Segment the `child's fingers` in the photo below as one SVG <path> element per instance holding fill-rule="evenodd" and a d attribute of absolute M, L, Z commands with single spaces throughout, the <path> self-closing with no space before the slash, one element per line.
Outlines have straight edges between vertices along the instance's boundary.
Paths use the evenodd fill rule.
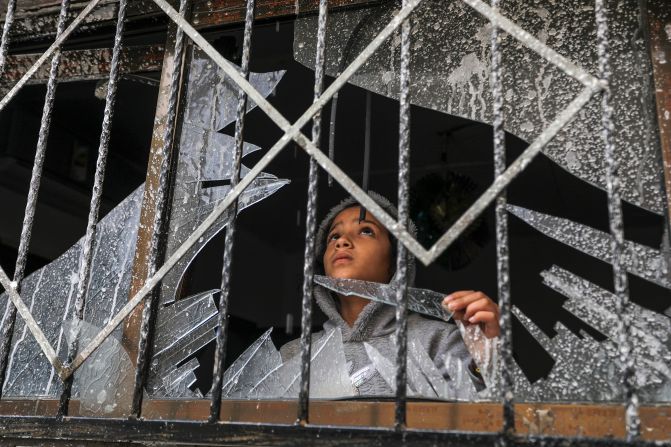
<path fill-rule="evenodd" d="M 483 311 L 488 311 L 496 313 L 497 309 L 496 305 L 488 298 L 482 298 L 468 304 L 465 310 L 464 315 L 464 319 L 468 320 L 478 312 Z"/>
<path fill-rule="evenodd" d="M 486 337 L 491 338 L 499 336 L 500 332 L 498 321 L 498 316 L 495 312 L 491 311 L 480 311 L 468 319 L 469 323 L 474 324 L 480 324 Z"/>
<path fill-rule="evenodd" d="M 443 306 L 446 307 L 449 311 L 453 312 L 464 309 L 471 303 L 478 300 L 483 299 L 488 299 L 486 295 L 481 292 L 469 291 L 462 291 L 463 293 L 460 292 L 451 295 L 452 296 L 451 300 L 446 298 L 443 302 Z"/>
<path fill-rule="evenodd" d="M 467 319 L 469 323 L 475 324 L 479 323 L 490 324 L 488 323 L 498 322 L 497 316 L 495 312 L 487 310 L 483 311 L 479 311 Z"/>
<path fill-rule="evenodd" d="M 474 292 L 474 290 L 464 290 L 460 291 L 457 291 L 450 294 L 445 297 L 443 301 L 446 304 L 454 300 L 458 299 L 462 297 L 470 294 Z"/>

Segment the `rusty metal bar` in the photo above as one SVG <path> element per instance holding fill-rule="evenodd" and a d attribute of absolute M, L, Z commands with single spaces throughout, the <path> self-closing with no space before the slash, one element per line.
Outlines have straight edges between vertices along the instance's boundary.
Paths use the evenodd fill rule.
<path fill-rule="evenodd" d="M 218 325 L 219 329 L 216 340 L 216 346 L 213 371 L 213 380 L 211 392 L 210 422 L 218 421 L 220 417 L 222 386 L 226 348 L 228 324 L 228 310 L 231 276 L 231 271 L 238 204 L 236 200 L 231 206 L 230 214 L 232 217 L 226 229 L 220 294 L 218 314 Z M 244 140 L 244 128 L 247 105 L 247 95 L 243 90 L 239 90 L 234 138 L 235 150 L 231 180 L 231 189 L 239 183 Z M 241 64 L 241 74 L 247 81 L 249 78 L 249 67 L 251 48 L 251 41 L 255 10 L 255 0 L 247 0 L 244 32 L 243 33 L 243 48 Z"/>
<path fill-rule="evenodd" d="M 315 253 L 316 220 L 318 189 L 318 165 L 314 159 L 310 157 L 309 168 L 306 214 L 306 227 L 303 271 L 302 300 L 301 337 L 301 368 L 297 422 L 303 425 L 308 423 L 310 378 L 312 315 L 313 285 Z M 314 101 L 318 100 L 323 91 L 327 21 L 328 17 L 328 0 L 320 0 L 319 9 L 315 64 Z M 321 145 L 321 109 L 313 116 L 312 129 L 312 142 L 318 149 Z"/>
<path fill-rule="evenodd" d="M 148 277 L 154 274 L 160 262 L 161 252 L 162 231 L 166 213 L 166 206 L 170 184 L 169 173 L 175 138 L 175 129 L 180 89 L 181 77 L 185 43 L 184 34 L 181 29 L 177 29 L 173 54 L 173 69 L 171 73 L 165 125 L 160 153 L 161 162 L 157 173 L 158 177 L 158 183 L 155 192 L 152 228 L 147 265 Z M 145 382 L 151 354 L 151 345 L 155 323 L 155 312 L 158 290 L 155 290 L 149 297 L 142 310 L 139 339 L 138 343 L 133 396 L 131 410 L 131 416 L 140 417 Z M 180 17 L 185 18 L 189 4 L 189 0 L 180 0 Z"/>
<path fill-rule="evenodd" d="M 59 83 L 76 81 L 106 79 L 109 74 L 113 54 L 113 50 L 109 48 L 62 51 L 57 77 Z M 164 50 L 164 45 L 144 45 L 123 48 L 120 61 L 119 70 L 120 74 L 128 74 L 142 72 L 160 71 Z M 35 62 L 39 58 L 39 54 L 8 55 L 2 76 L 0 90 L 8 91 L 11 83 L 19 80 Z M 48 80 L 49 68 L 42 65 L 26 83 L 26 85 L 43 84 Z"/>
<path fill-rule="evenodd" d="M 57 37 L 50 47 L 42 54 L 21 78 L 0 101 L 0 110 L 1 112 L 16 94 L 28 81 L 35 73 L 42 64 L 52 55 L 56 55 L 62 44 L 67 38 L 102 0 L 92 0 L 73 21 L 64 30 L 57 32 Z M 61 22 L 60 17 L 64 17 L 62 21 L 64 24 L 67 14 L 66 10 L 66 14 L 59 16 L 59 27 Z"/>
<path fill-rule="evenodd" d="M 84 317 L 85 303 L 91 271 L 93 256 L 93 249 L 99 216 L 101 198 L 109 149 L 110 136 L 119 78 L 119 70 L 127 5 L 127 0 L 120 0 L 119 5 L 114 43 L 104 110 L 93 186 L 86 231 L 82 247 L 74 312 L 73 311 L 75 321 L 81 322 Z M 61 396 L 58 415 L 67 415 L 73 381 L 73 375 L 65 381 Z M 80 325 L 78 323 L 73 339 L 68 348 L 68 362 L 72 361 L 78 349 Z"/>

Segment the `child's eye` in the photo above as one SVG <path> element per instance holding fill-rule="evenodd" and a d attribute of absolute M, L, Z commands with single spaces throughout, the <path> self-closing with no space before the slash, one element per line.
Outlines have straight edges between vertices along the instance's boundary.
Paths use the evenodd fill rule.
<path fill-rule="evenodd" d="M 333 241 L 337 240 L 340 236 L 338 233 L 333 233 L 328 236 L 327 241 Z"/>
<path fill-rule="evenodd" d="M 360 232 L 361 234 L 369 236 L 374 236 L 375 233 L 374 232 L 372 228 L 368 227 L 365 227 L 360 230 Z"/>

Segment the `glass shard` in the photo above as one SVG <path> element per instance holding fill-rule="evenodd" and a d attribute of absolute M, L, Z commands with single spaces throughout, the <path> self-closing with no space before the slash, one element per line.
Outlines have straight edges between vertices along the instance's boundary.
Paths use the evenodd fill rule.
<path fill-rule="evenodd" d="M 394 394 L 396 391 L 396 383 L 395 376 L 396 376 L 394 364 L 384 356 L 374 347 L 371 344 L 364 342 L 364 347 L 369 358 L 380 375 L 391 389 Z M 407 388 L 407 394 L 412 396 L 415 392 L 413 387 L 408 381 Z"/>
<path fill-rule="evenodd" d="M 189 387 L 193 385 L 197 379 L 193 371 L 200 366 L 197 358 L 192 358 L 187 362 L 171 370 L 168 374 L 163 377 L 162 382 L 152 393 L 154 397 L 187 398 L 196 399 L 204 397 L 198 389 L 192 390 Z"/>
<path fill-rule="evenodd" d="M 162 309 L 158 312 L 153 347 L 153 355 L 146 387 L 151 397 L 191 397 L 194 392 L 186 391 L 195 378 L 192 372 L 188 376 L 185 365 L 194 365 L 191 361 L 182 366 L 176 367 L 216 337 L 217 315 L 218 311 L 214 301 L 214 294 L 218 291 L 212 290 L 179 300 L 173 304 Z M 170 391 L 180 391 L 180 396 L 162 394 Z M 179 384 L 175 381 L 179 379 L 190 383 Z M 165 386 L 166 380 L 170 381 L 170 386 Z M 194 368 L 198 367 L 197 361 Z"/>
<path fill-rule="evenodd" d="M 501 340 L 498 338 L 487 338 L 479 325 L 465 325 L 459 320 L 455 320 L 465 344 L 471 354 L 473 360 L 479 368 L 483 379 L 487 388 L 494 394 L 499 388 L 499 368 L 500 348 Z"/>
<path fill-rule="evenodd" d="M 314 282 L 328 289 L 347 296 L 358 296 L 381 302 L 390 305 L 396 306 L 396 290 L 392 285 L 352 279 L 334 278 L 321 275 L 314 275 Z M 412 311 L 442 319 L 446 321 L 450 319 L 451 313 L 444 309 L 441 304 L 446 295 L 426 289 L 412 288 L 407 289 L 408 308 Z"/>
<path fill-rule="evenodd" d="M 281 366 L 282 362 L 281 356 L 279 352 L 275 347 L 270 337 L 273 328 L 270 328 L 237 358 L 224 373 L 222 384 L 222 396 L 225 398 L 247 398 L 250 389 L 269 373 Z"/>
<path fill-rule="evenodd" d="M 410 65 L 412 83 L 410 97 L 413 104 L 484 123 L 492 124 L 492 101 L 489 76 L 491 56 L 490 40 L 491 24 L 463 2 L 424 1 L 413 13 L 412 35 L 414 43 Z M 648 51 L 643 40 L 635 37 L 634 30 L 639 28 L 637 2 L 618 2 L 609 7 L 609 20 L 616 31 L 610 34 L 611 62 L 615 69 L 610 82 L 616 130 L 614 137 L 618 155 L 621 189 L 624 200 L 659 214 L 665 213 L 664 195 L 659 178 L 662 168 L 655 143 L 655 116 L 648 111 L 649 73 Z M 578 93 L 582 85 L 510 36 L 503 36 L 500 44 L 502 61 L 502 85 L 505 99 L 503 109 L 507 132 L 531 142 Z M 593 8 L 585 7 L 583 0 L 568 0 L 560 2 L 535 2 L 515 1 L 501 2 L 501 12 L 543 43 L 580 65 L 589 72 L 597 72 L 597 56 L 594 43 L 595 24 Z M 601 115 L 598 101 L 592 101 L 579 116 L 543 149 L 544 154 L 575 176 L 602 189 L 606 190 L 603 143 L 599 132 Z M 391 19 L 398 9 L 397 2 L 385 2 L 378 7 L 335 12 L 330 15 L 327 33 L 326 73 L 332 77 L 341 72 Z M 388 40 L 349 81 L 362 88 L 395 99 L 399 98 L 400 56 L 400 36 Z M 316 16 L 305 16 L 294 21 L 294 58 L 309 69 L 313 69 L 316 38 Z"/>
<path fill-rule="evenodd" d="M 202 222 L 225 197 L 230 189 L 230 179 L 233 173 L 234 138 L 218 131 L 235 121 L 235 113 L 238 101 L 238 89 L 202 50 L 196 49 L 192 57 L 187 95 L 187 103 L 180 141 L 180 152 L 177 163 L 176 179 L 167 238 L 167 255 L 172 254 Z M 185 271 L 203 247 L 227 225 L 232 217 L 227 211 L 217 221 L 162 280 L 160 303 L 166 304 L 175 301 L 175 295 Z M 238 212 L 270 196 L 289 181 L 262 172 L 238 199 Z M 270 95 L 284 75 L 284 71 L 266 73 L 250 73 L 250 83 L 264 96 Z M 260 147 L 245 143 L 243 147 L 243 156 L 261 149 Z M 240 174 L 242 178 L 248 173 L 249 169 L 243 165 Z M 246 110 L 251 110 L 257 106 L 250 100 Z"/>
<path fill-rule="evenodd" d="M 341 333 L 339 329 L 334 329 L 313 342 L 310 372 L 310 398 L 335 398 L 351 396 L 355 394 L 347 370 Z M 251 388 L 247 396 L 253 399 L 297 398 L 300 381 L 300 355 L 297 355 L 269 373 Z"/>
<path fill-rule="evenodd" d="M 612 263 L 611 235 L 606 233 L 567 219 L 548 215 L 513 205 L 507 205 L 507 210 L 547 236 L 572 247 L 584 253 L 608 263 Z M 669 278 L 667 262 L 661 252 L 649 247 L 625 240 L 625 248 L 623 256 L 623 267 L 629 272 L 663 287 L 671 289 L 671 282 Z"/>
<path fill-rule="evenodd" d="M 602 344 L 590 338 L 580 338 L 567 329 L 563 324 L 557 323 L 555 327 L 556 335 L 550 338 L 546 335 L 526 316 L 514 307 L 513 311 L 515 315 L 526 328 L 555 360 L 555 364 L 546 378 L 533 384 L 538 399 L 545 401 L 609 401 L 621 399 L 621 375 L 618 367 L 612 363 Z"/>
<path fill-rule="evenodd" d="M 477 391 L 467 370 L 468 366 L 464 364 L 462 360 L 458 358 L 454 358 L 448 353 L 445 359 L 445 367 L 450 379 L 448 383 L 450 387 L 448 393 L 448 398 L 454 400 L 473 400 L 477 393 Z"/>
<path fill-rule="evenodd" d="M 437 397 L 441 399 L 453 399 L 454 397 L 451 392 L 448 383 L 439 371 L 421 343 L 418 340 L 408 339 L 408 350 L 411 360 L 417 367 L 425 377 L 429 383 Z"/>
<path fill-rule="evenodd" d="M 632 343 L 634 347 L 632 355 L 636 358 L 636 383 L 640 390 L 643 398 L 650 401 L 670 401 L 671 397 L 668 393 L 671 380 L 671 320 L 667 317 L 630 302 Z M 543 283 L 570 299 L 563 304 L 565 308 L 606 335 L 608 339 L 601 342 L 602 348 L 612 363 L 614 369 L 619 363 L 619 354 L 615 341 L 617 337 L 615 323 L 620 316 L 615 312 L 617 296 L 583 278 L 557 266 L 552 266 L 550 269 L 542 272 Z"/>
<path fill-rule="evenodd" d="M 131 270 L 135 247 L 143 190 L 140 186 L 101 220 L 97 228 L 85 313 L 85 322 L 93 327 L 103 327 L 121 308 L 126 302 L 130 288 Z M 79 280 L 78 276 L 82 239 L 54 261 L 30 275 L 22 283 L 22 294 L 32 314 L 61 359 L 65 360 L 67 348 L 66 327 L 73 314 L 74 298 Z M 61 389 L 61 382 L 22 320 L 18 317 L 14 331 L 3 391 L 3 396 L 57 396 Z M 0 297 L 0 307 L 4 310 L 8 296 L 3 293 Z M 112 335 L 118 340 L 120 336 L 120 328 Z"/>
<path fill-rule="evenodd" d="M 134 383 L 134 369 L 131 360 L 119 341 L 113 337 L 108 337 L 87 361 L 74 373 L 73 395 L 80 398 L 79 416 L 95 416 L 118 417 L 130 414 L 132 394 Z M 84 321 L 71 320 L 65 323 L 65 336 L 68 344 L 72 343 L 75 335 L 78 330 L 80 346 L 88 344 L 101 329 Z"/>

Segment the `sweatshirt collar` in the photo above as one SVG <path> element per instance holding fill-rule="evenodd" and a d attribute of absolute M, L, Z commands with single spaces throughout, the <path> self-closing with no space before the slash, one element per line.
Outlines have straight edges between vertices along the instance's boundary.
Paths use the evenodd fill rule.
<path fill-rule="evenodd" d="M 350 327 L 340 314 L 338 308 L 334 295 L 329 291 L 323 287 L 315 284 L 314 289 L 314 294 L 315 300 L 322 311 L 325 313 L 329 320 L 324 325 L 325 329 L 329 326 L 340 328 L 344 342 L 364 341 L 375 337 L 386 336 L 395 331 L 395 307 L 371 300 L 363 309 L 352 326 Z"/>

